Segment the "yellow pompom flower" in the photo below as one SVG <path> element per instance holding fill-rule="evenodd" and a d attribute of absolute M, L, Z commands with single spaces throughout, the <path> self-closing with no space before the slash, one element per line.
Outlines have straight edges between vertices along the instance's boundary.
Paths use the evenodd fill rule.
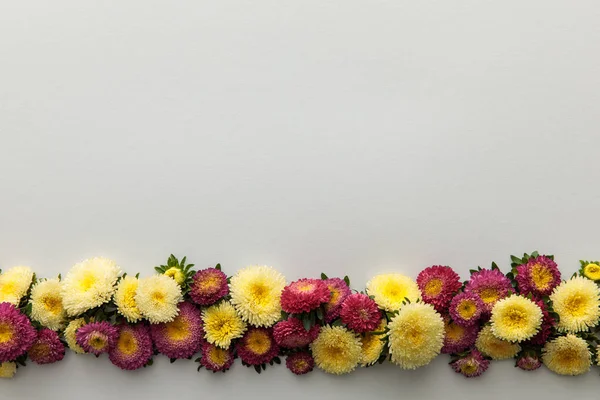
<path fill-rule="evenodd" d="M 600 280 L 600 265 L 599 265 L 595 263 L 588 263 L 583 269 L 583 275 L 589 279 L 596 281 L 596 280 Z"/>
<path fill-rule="evenodd" d="M 341 326 L 323 326 L 318 336 L 310 345 L 316 365 L 325 372 L 338 375 L 348 373 L 354 370 L 360 361 L 362 354 L 362 350 L 361 342 L 358 336 L 354 333 Z"/>
<path fill-rule="evenodd" d="M 381 274 L 374 277 L 367 283 L 366 288 L 367 294 L 373 297 L 379 308 L 389 311 L 399 310 L 402 306 L 403 301 L 407 298 L 412 302 L 421 299 L 421 293 L 417 284 L 414 280 L 404 275 L 395 273 L 393 274 Z"/>
<path fill-rule="evenodd" d="M 9 269 L 0 275 L 0 303 L 5 302 L 18 306 L 22 298 L 26 295 L 33 280 L 34 274 L 30 267 L 22 266 L 17 266 Z"/>
<path fill-rule="evenodd" d="M 135 300 L 135 296 L 139 285 L 139 281 L 136 277 L 128 275 L 119 281 L 114 297 L 115 304 L 119 313 L 126 318 L 129 323 L 134 323 L 141 319 L 142 315 L 138 308 Z"/>
<path fill-rule="evenodd" d="M 392 362 L 404 369 L 415 369 L 429 364 L 440 352 L 443 345 L 445 332 L 444 321 L 431 305 L 419 302 L 407 304 L 401 308 L 397 315 L 392 318 L 388 325 L 389 349 Z"/>
<path fill-rule="evenodd" d="M 552 371 L 561 375 L 580 375 L 589 371 L 591 365 L 592 357 L 586 341 L 572 334 L 565 335 L 546 343 L 542 352 L 542 362 Z"/>
<path fill-rule="evenodd" d="M 176 281 L 179 285 L 181 285 L 185 282 L 186 278 L 185 274 L 183 272 L 180 268 L 176 267 L 172 267 L 170 268 L 164 272 L 164 275 L 170 277 Z"/>
<path fill-rule="evenodd" d="M 240 317 L 236 311 L 235 307 L 227 301 L 223 301 L 202 311 L 202 317 L 205 334 L 205 339 L 210 343 L 222 348 L 229 348 L 232 340 L 242 337 L 247 328 L 246 324 Z"/>
<path fill-rule="evenodd" d="M 230 285 L 231 302 L 235 307 L 242 319 L 249 324 L 259 327 L 269 327 L 279 320 L 281 315 L 281 307 L 280 303 L 281 293 L 286 284 L 284 276 L 271 267 L 265 266 L 250 266 L 240 270 L 231 278 Z"/>
<path fill-rule="evenodd" d="M 85 353 L 85 351 L 82 347 L 77 344 L 76 337 L 76 333 L 79 328 L 86 324 L 84 318 L 78 318 L 70 321 L 64 331 L 64 338 L 69 348 L 76 353 L 81 354 Z"/>
<path fill-rule="evenodd" d="M 562 282 L 558 287 L 556 287 L 550 297 L 553 304 L 553 309 L 559 316 L 559 321 L 557 327 L 558 331 L 575 333 L 586 330 L 597 325 L 600 317 L 600 288 L 592 281 L 583 277 L 575 277 L 567 281 Z"/>
<path fill-rule="evenodd" d="M 380 357 L 385 346 L 385 334 L 374 334 L 371 332 L 366 332 L 360 337 L 361 343 L 361 355 L 360 366 L 365 367 L 374 364 Z M 386 320 L 382 319 L 378 327 L 373 332 L 379 333 L 384 331 L 387 324 Z"/>
<path fill-rule="evenodd" d="M 6 378 L 8 379 L 13 378 L 16 373 L 17 368 L 15 362 L 3 362 L 1 363 L 0 364 L 0 378 Z"/>
<path fill-rule="evenodd" d="M 134 300 L 140 313 L 152 324 L 168 322 L 172 321 L 179 313 L 178 305 L 183 299 L 181 288 L 175 280 L 165 275 L 154 275 L 149 277 L 139 280 Z"/>
<path fill-rule="evenodd" d="M 65 326 L 66 320 L 66 312 L 63 306 L 61 291 L 61 284 L 59 279 L 48 279 L 37 283 L 32 287 L 30 300 L 31 304 L 31 318 L 49 329 L 56 331 L 60 330 Z"/>
<path fill-rule="evenodd" d="M 519 342 L 531 338 L 539 331 L 542 321 L 543 315 L 539 306 L 530 300 L 520 295 L 513 295 L 496 302 L 492 309 L 491 322 L 491 328 L 494 335 L 499 338 L 513 342 Z"/>
<path fill-rule="evenodd" d="M 493 333 L 491 325 L 486 325 L 479 333 L 475 345 L 478 350 L 485 355 L 495 360 L 500 360 L 513 358 L 522 349 L 518 344 L 497 338 Z"/>
<path fill-rule="evenodd" d="M 77 316 L 88 310 L 99 306 L 111 300 L 115 289 L 115 285 L 121 272 L 115 261 L 101 257 L 97 257 L 88 259 L 74 265 L 68 273 L 62 283 L 62 293 L 63 305 L 66 311 L 69 316 Z"/>

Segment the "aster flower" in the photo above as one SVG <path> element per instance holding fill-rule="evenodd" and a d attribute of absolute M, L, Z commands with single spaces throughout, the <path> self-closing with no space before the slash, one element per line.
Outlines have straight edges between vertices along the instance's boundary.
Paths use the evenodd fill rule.
<path fill-rule="evenodd" d="M 389 311 L 399 310 L 402 306 L 406 298 L 413 302 L 421 299 L 421 293 L 416 282 L 410 278 L 401 274 L 382 274 L 374 277 L 367 283 L 366 288 L 367 294 L 373 297 L 378 306 L 382 309 Z"/>
<path fill-rule="evenodd" d="M 9 269 L 0 275 L 0 302 L 7 302 L 16 306 L 18 306 L 21 300 L 28 291 L 33 279 L 34 274 L 30 267 L 23 266 L 17 266 Z"/>
<path fill-rule="evenodd" d="M 550 315 L 544 302 L 540 300 L 535 301 L 542 313 L 542 322 L 538 333 L 524 343 L 530 345 L 544 345 L 551 334 L 554 326 L 555 322 L 554 318 Z"/>
<path fill-rule="evenodd" d="M 444 345 L 441 350 L 441 353 L 450 354 L 458 353 L 464 351 L 474 345 L 478 332 L 478 325 L 461 326 L 447 318 L 445 318 L 445 330 Z"/>
<path fill-rule="evenodd" d="M 561 280 L 561 275 L 556 263 L 550 258 L 544 255 L 531 258 L 524 264 L 517 266 L 515 278 L 518 284 L 519 292 L 523 295 L 532 294 L 536 296 L 545 296 L 550 294 L 554 288 L 560 284 Z"/>
<path fill-rule="evenodd" d="M 237 344 L 237 354 L 244 363 L 246 364 L 255 366 L 267 363 L 277 356 L 279 352 L 279 347 L 273 338 L 272 328 L 264 328 L 250 327 L 246 332 L 242 338 Z"/>
<path fill-rule="evenodd" d="M 17 367 L 15 362 L 0 362 L 0 378 L 3 378 L 8 379 L 13 378 L 16 373 Z"/>
<path fill-rule="evenodd" d="M 65 352 L 65 348 L 58 335 L 56 332 L 50 329 L 44 328 L 37 333 L 37 338 L 28 351 L 29 358 L 34 362 L 38 364 L 48 364 L 60 361 L 64 358 Z"/>
<path fill-rule="evenodd" d="M 379 360 L 385 346 L 385 335 L 380 334 L 380 332 L 384 332 L 387 322 L 385 319 L 381 319 L 374 331 L 362 334 L 360 338 L 361 342 L 361 357 L 360 364 L 363 368 L 373 364 Z"/>
<path fill-rule="evenodd" d="M 452 362 L 451 365 L 455 372 L 460 373 L 468 378 L 473 377 L 479 376 L 486 371 L 489 365 L 489 361 L 483 357 L 483 355 L 478 350 L 472 350 L 468 355 L 457 360 Z"/>
<path fill-rule="evenodd" d="M 78 329 L 86 324 L 85 320 L 86 319 L 82 318 L 71 320 L 65 329 L 63 334 L 69 348 L 77 354 L 82 354 L 86 352 L 82 347 L 77 344 L 76 334 Z"/>
<path fill-rule="evenodd" d="M 592 262 L 588 263 L 586 262 L 582 262 L 581 274 L 587 278 L 591 280 L 597 281 L 600 280 L 600 266 L 598 262 Z"/>
<path fill-rule="evenodd" d="M 91 322 L 77 329 L 76 336 L 77 344 L 87 352 L 97 356 L 108 351 L 115 346 L 118 335 L 118 330 L 108 322 L 104 321 L 100 322 Z"/>
<path fill-rule="evenodd" d="M 237 313 L 234 307 L 230 303 L 225 301 L 212 306 L 202 311 L 202 318 L 204 326 L 205 338 L 208 342 L 222 348 L 228 348 L 231 344 L 232 340 L 242 337 L 247 328 L 246 324 Z"/>
<path fill-rule="evenodd" d="M 153 275 L 139 281 L 137 290 L 134 299 L 141 314 L 153 324 L 168 322 L 172 321 L 178 314 L 178 305 L 183 299 L 181 288 L 174 280 L 164 275 Z"/>
<path fill-rule="evenodd" d="M 35 341 L 37 334 L 27 317 L 18 310 L 15 306 L 8 302 L 0 303 L 0 362 L 12 361 L 25 353 Z"/>
<path fill-rule="evenodd" d="M 497 269 L 481 269 L 480 271 L 474 272 L 465 287 L 465 292 L 475 293 L 480 297 L 484 304 L 484 308 L 486 312 L 490 312 L 495 302 L 507 296 L 511 293 L 514 293 L 511 282 L 502 272 Z"/>
<path fill-rule="evenodd" d="M 330 323 L 338 318 L 341 307 L 341 305 L 347 296 L 351 295 L 351 290 L 344 280 L 339 278 L 329 278 L 324 280 L 331 294 L 330 298 L 324 307 L 325 309 L 325 315 L 324 317 L 325 323 Z"/>
<path fill-rule="evenodd" d="M 134 323 L 142 319 L 142 315 L 136 304 L 135 298 L 139 283 L 139 279 L 136 277 L 127 275 L 118 282 L 114 297 L 114 301 L 118 311 L 129 323 Z"/>
<path fill-rule="evenodd" d="M 312 371 L 314 367 L 314 360 L 312 356 L 309 352 L 305 351 L 289 354 L 286 359 L 286 366 L 290 371 L 296 375 L 302 375 Z"/>
<path fill-rule="evenodd" d="M 314 325 L 307 331 L 304 327 L 302 321 L 297 318 L 291 317 L 286 320 L 278 322 L 274 327 L 273 332 L 274 339 L 279 346 L 286 348 L 292 348 L 305 347 L 315 340 L 319 333 L 320 329 L 320 325 Z"/>
<path fill-rule="evenodd" d="M 588 345 L 586 341 L 572 334 L 566 334 L 568 335 L 559 337 L 545 344 L 542 353 L 542 359 L 547 368 L 560 375 L 580 375 L 589 371 L 591 364 L 591 353 L 588 348 Z"/>
<path fill-rule="evenodd" d="M 515 357 L 521 350 L 519 344 L 509 342 L 498 338 L 493 334 L 491 326 L 486 325 L 479 333 L 475 343 L 476 348 L 483 354 L 495 360 L 509 359 Z"/>
<path fill-rule="evenodd" d="M 199 361 L 201 365 L 205 367 L 208 370 L 215 372 L 225 372 L 230 368 L 234 361 L 234 356 L 231 349 L 224 349 L 204 341 L 202 348 L 202 355 Z"/>
<path fill-rule="evenodd" d="M 243 320 L 248 323 L 255 326 L 269 327 L 279 320 L 281 313 L 281 307 L 280 303 L 281 293 L 285 285 L 285 278 L 281 274 L 271 267 L 265 266 L 250 266 L 240 270 L 231 278 L 230 283 L 231 302 Z"/>
<path fill-rule="evenodd" d="M 328 373 L 340 375 L 348 373 L 354 370 L 360 361 L 361 357 L 361 342 L 357 335 L 343 327 L 339 326 L 323 326 L 318 337 L 312 342 L 310 346 L 315 363 L 319 368 Z"/>
<path fill-rule="evenodd" d="M 66 276 L 62 283 L 62 299 L 63 305 L 68 315 L 72 317 L 77 316 L 88 310 L 99 306 L 111 300 L 115 289 L 115 285 L 120 274 L 121 270 L 114 261 L 106 258 L 98 257 L 85 260 L 73 266 Z"/>
<path fill-rule="evenodd" d="M 66 312 L 62 304 L 61 287 L 61 282 L 57 279 L 49 279 L 37 283 L 32 287 L 30 300 L 31 306 L 31 319 L 38 322 L 44 326 L 55 331 L 61 330 L 66 325 Z"/>
<path fill-rule="evenodd" d="M 347 325 L 347 327 L 358 333 L 360 333 L 374 330 L 380 323 L 381 315 L 376 303 L 368 296 L 364 294 L 356 293 L 347 297 L 342 304 L 340 315 L 342 322 Z"/>
<path fill-rule="evenodd" d="M 136 324 L 122 324 L 118 326 L 118 335 L 115 346 L 109 350 L 109 358 L 112 364 L 124 370 L 136 370 L 146 365 L 153 355 L 153 346 L 149 328 L 141 323 Z"/>
<path fill-rule="evenodd" d="M 559 286 L 555 288 L 550 298 L 554 310 L 560 317 L 557 326 L 558 330 L 564 332 L 570 332 L 574 333 L 584 331 L 597 325 L 600 317 L 600 288 L 591 280 L 581 277 L 574 277 L 569 280 L 562 282 Z"/>
<path fill-rule="evenodd" d="M 422 294 L 423 301 L 434 306 L 437 312 L 443 312 L 447 309 L 454 295 L 462 286 L 459 275 L 449 266 L 443 266 L 436 265 L 427 268 L 420 272 L 416 280 Z"/>
<path fill-rule="evenodd" d="M 319 307 L 322 303 L 326 303 L 330 299 L 331 294 L 326 283 L 320 279 L 310 279 L 304 278 L 293 282 L 285 286 L 281 294 L 281 306 L 284 312 L 295 314 L 299 314 L 303 312 L 309 312 Z"/>
<path fill-rule="evenodd" d="M 516 366 L 523 370 L 528 371 L 532 371 L 537 369 L 541 367 L 542 363 L 539 358 L 535 355 L 524 355 L 520 357 L 519 357 L 517 361 Z"/>
<path fill-rule="evenodd" d="M 485 307 L 480 297 L 475 292 L 464 292 L 466 293 L 461 293 L 454 297 L 451 302 L 449 308 L 449 312 L 452 318 L 457 325 L 466 326 L 470 326 L 476 324 L 484 311 Z"/>
<path fill-rule="evenodd" d="M 179 304 L 179 315 L 172 321 L 159 324 L 155 324 L 151 326 L 151 335 L 155 345 L 159 352 L 172 359 L 176 359 L 189 358 L 199 351 L 204 333 L 202 329 L 202 320 L 200 311 L 192 304 L 188 302 L 184 302 Z"/>
<path fill-rule="evenodd" d="M 539 330 L 541 326 L 543 315 L 541 309 L 537 304 L 523 296 L 519 295 L 513 295 L 506 298 L 499 300 L 493 307 L 490 321 L 493 333 L 496 337 L 513 342 L 520 342 L 534 336 Z"/>
<path fill-rule="evenodd" d="M 221 270 L 214 268 L 208 268 L 196 272 L 193 278 L 189 293 L 193 302 L 202 306 L 210 306 L 229 294 L 229 287 L 227 281 L 227 277 Z"/>
<path fill-rule="evenodd" d="M 429 364 L 440 352 L 443 346 L 444 338 L 444 321 L 431 305 L 417 302 L 406 304 L 388 324 L 389 349 L 392 362 L 404 369 L 415 369 Z"/>

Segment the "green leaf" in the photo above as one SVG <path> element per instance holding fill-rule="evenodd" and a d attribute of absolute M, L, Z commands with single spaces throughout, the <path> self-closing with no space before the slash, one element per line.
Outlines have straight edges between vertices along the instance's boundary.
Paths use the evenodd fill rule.
<path fill-rule="evenodd" d="M 311 325 L 310 316 L 307 314 L 305 314 L 302 319 L 303 325 L 306 331 L 309 331 L 311 327 Z"/>
<path fill-rule="evenodd" d="M 328 278 L 326 274 L 325 273 L 321 273 L 321 279 L 323 280 L 327 280 Z"/>
<path fill-rule="evenodd" d="M 256 372 L 260 374 L 261 373 L 261 369 L 260 365 L 255 365 L 254 368 Z"/>
<path fill-rule="evenodd" d="M 281 359 L 278 357 L 276 357 L 272 360 L 277 364 L 281 364 Z"/>
<path fill-rule="evenodd" d="M 323 310 L 320 308 L 319 307 L 316 311 L 316 315 L 319 320 L 323 320 Z"/>
<path fill-rule="evenodd" d="M 511 255 L 510 257 L 512 262 L 516 264 L 522 264 L 522 260 L 515 256 Z"/>
<path fill-rule="evenodd" d="M 346 274 L 343 279 L 347 286 L 350 286 L 350 281 L 348 276 Z"/>
<path fill-rule="evenodd" d="M 164 273 L 164 269 L 160 267 L 154 267 L 155 271 L 159 273 L 160 274 Z"/>
<path fill-rule="evenodd" d="M 216 269 L 220 271 L 221 271 L 221 264 L 219 263 L 215 266 L 215 270 Z"/>

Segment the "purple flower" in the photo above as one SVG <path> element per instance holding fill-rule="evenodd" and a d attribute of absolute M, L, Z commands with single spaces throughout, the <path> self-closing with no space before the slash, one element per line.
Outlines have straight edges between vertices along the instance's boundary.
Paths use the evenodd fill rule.
<path fill-rule="evenodd" d="M 37 334 L 29 319 L 23 314 L 13 305 L 9 303 L 0 303 L 0 362 L 5 362 L 12 361 L 25 353 L 31 346 L 37 338 Z"/>
<path fill-rule="evenodd" d="M 83 348 L 86 352 L 91 353 L 97 356 L 103 353 L 109 352 L 115 345 L 118 334 L 118 330 L 108 322 L 104 321 L 100 322 L 94 322 L 84 325 L 77 330 L 76 337 L 77 344 Z"/>
<path fill-rule="evenodd" d="M 151 335 L 157 349 L 161 353 L 170 358 L 174 358 L 178 359 L 191 357 L 200 350 L 204 333 L 202 325 L 201 313 L 196 306 L 188 302 L 179 303 L 179 314 L 174 320 L 170 322 L 151 325 Z"/>
<path fill-rule="evenodd" d="M 36 340 L 28 351 L 29 356 L 32 361 L 38 364 L 48 364 L 60 361 L 64 358 L 65 352 L 65 347 L 58 335 L 55 331 L 45 328 L 39 331 Z"/>
<path fill-rule="evenodd" d="M 153 348 L 149 328 L 141 323 L 132 325 L 128 324 L 123 324 L 118 327 L 119 330 L 116 344 L 109 352 L 109 359 L 114 365 L 124 370 L 136 370 L 146 365 L 153 355 Z"/>

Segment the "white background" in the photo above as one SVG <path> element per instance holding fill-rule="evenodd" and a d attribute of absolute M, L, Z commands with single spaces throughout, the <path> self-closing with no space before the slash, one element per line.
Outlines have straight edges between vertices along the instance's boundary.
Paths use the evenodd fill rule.
<path fill-rule="evenodd" d="M 409 1 L 308 0 L 240 1 L 8 1 L 0 1 L 0 266 L 30 265 L 42 276 L 54 276 L 87 256 L 102 255 L 116 259 L 126 271 L 148 274 L 172 252 L 205 267 L 221 262 L 229 274 L 246 265 L 258 263 L 276 266 L 291 280 L 325 271 L 331 276 L 349 274 L 359 290 L 371 275 L 390 270 L 415 276 L 422 268 L 435 264 L 450 265 L 467 277 L 467 269 L 496 260 L 506 272 L 510 255 L 537 250 L 554 254 L 565 276 L 575 271 L 579 259 L 600 258 L 600 160 L 600 4 L 597 0 Z M 106 358 L 68 355 L 63 362 L 47 367 L 28 366 L 12 381 L 0 382 L 2 398 L 40 399 L 50 395 L 64 399 L 99 398 L 196 399 L 284 397 L 288 400 L 325 397 L 364 398 L 443 398 L 467 399 L 519 397 L 590 398 L 600 389 L 598 370 L 577 378 L 562 378 L 543 370 L 530 374 L 514 369 L 512 362 L 495 362 L 482 378 L 468 381 L 449 369 L 446 355 L 415 373 L 384 365 L 337 378 L 319 372 L 297 378 L 280 366 L 260 375 L 238 364 L 227 374 L 197 373 L 192 362 L 157 359 L 154 367 L 129 374 L 114 368 Z"/>

